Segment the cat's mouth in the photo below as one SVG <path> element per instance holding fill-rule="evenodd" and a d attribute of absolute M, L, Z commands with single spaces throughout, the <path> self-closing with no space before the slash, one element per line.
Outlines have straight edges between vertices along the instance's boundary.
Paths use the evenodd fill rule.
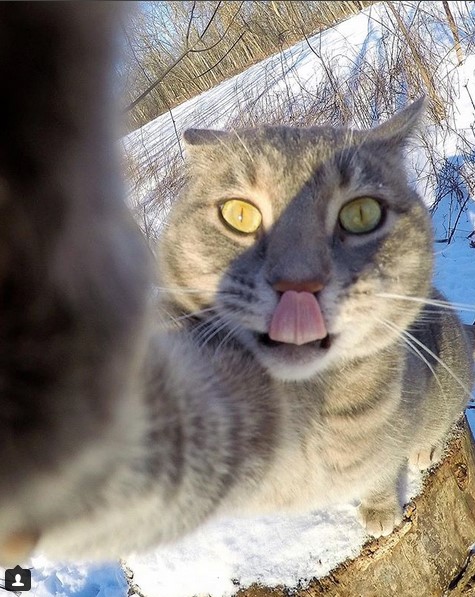
<path fill-rule="evenodd" d="M 256 337 L 259 344 L 268 348 L 277 348 L 285 346 L 286 347 L 297 350 L 301 349 L 305 350 L 306 347 L 312 349 L 318 349 L 327 350 L 331 347 L 332 341 L 330 334 L 327 334 L 323 339 L 311 341 L 304 344 L 298 346 L 294 344 L 276 341 L 270 338 L 269 333 L 257 333 Z"/>
<path fill-rule="evenodd" d="M 293 381 L 309 379 L 328 362 L 328 356 L 335 338 L 329 334 L 322 338 L 299 344 L 284 342 L 272 339 L 268 333 L 253 332 L 256 355 L 272 376 L 283 381 Z"/>
<path fill-rule="evenodd" d="M 258 347 L 257 356 L 274 377 L 287 381 L 309 379 L 326 361 L 333 339 L 328 332 L 319 303 L 314 294 L 305 291 L 299 292 L 292 290 L 287 290 L 281 294 L 279 301 L 272 315 L 267 333 L 255 332 L 255 340 Z"/>

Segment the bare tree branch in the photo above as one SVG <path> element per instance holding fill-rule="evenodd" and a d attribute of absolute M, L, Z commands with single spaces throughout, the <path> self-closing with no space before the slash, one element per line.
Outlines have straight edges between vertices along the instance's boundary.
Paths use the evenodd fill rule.
<path fill-rule="evenodd" d="M 205 28 L 198 38 L 196 42 L 192 48 L 186 46 L 185 50 L 180 55 L 165 71 L 134 100 L 124 109 L 124 114 L 130 111 L 134 108 L 157 87 L 170 72 L 185 58 L 204 37 L 216 15 L 223 0 L 220 0 L 214 10 Z M 191 26 L 191 22 L 193 18 L 194 4 L 193 6 L 188 25 L 190 29 Z M 188 32 L 186 41 L 188 42 Z"/>

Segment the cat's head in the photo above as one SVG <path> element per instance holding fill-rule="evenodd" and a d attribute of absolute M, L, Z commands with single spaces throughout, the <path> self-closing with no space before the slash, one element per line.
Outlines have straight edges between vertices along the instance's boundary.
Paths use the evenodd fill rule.
<path fill-rule="evenodd" d="M 270 127 L 234 131 L 190 130 L 185 133 L 189 162 L 188 184 L 182 198 L 175 204 L 159 249 L 161 285 L 168 288 L 167 299 L 175 314 L 205 311 L 199 317 L 212 318 L 247 346 L 274 377 L 288 380 L 305 379 L 330 366 L 381 351 L 398 336 L 398 331 L 413 322 L 419 309 L 418 304 L 381 295 L 427 296 L 431 284 L 432 254 L 430 218 L 421 200 L 408 184 L 403 163 L 403 149 L 425 106 L 421 99 L 380 126 L 363 131 L 325 127 L 300 128 Z"/>

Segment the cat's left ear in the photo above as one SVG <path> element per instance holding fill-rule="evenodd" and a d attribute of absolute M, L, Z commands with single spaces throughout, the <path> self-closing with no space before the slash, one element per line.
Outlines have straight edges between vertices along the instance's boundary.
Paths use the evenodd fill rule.
<path fill-rule="evenodd" d="M 225 143 L 228 137 L 228 133 L 220 130 L 204 129 L 196 129 L 192 128 L 184 131 L 183 138 L 185 142 L 185 146 L 191 148 L 196 148 L 214 146 Z"/>
<path fill-rule="evenodd" d="M 375 139 L 387 142 L 396 145 L 402 145 L 416 130 L 421 121 L 422 117 L 426 110 L 427 106 L 427 102 L 426 95 L 422 97 L 397 113 L 387 121 L 371 130 L 370 136 Z"/>
<path fill-rule="evenodd" d="M 186 151 L 186 156 L 190 165 L 207 165 L 216 158 L 216 151 L 213 150 L 220 147 L 224 149 L 227 145 L 228 135 L 225 131 L 208 129 L 187 129 L 183 134 L 183 138 Z"/>

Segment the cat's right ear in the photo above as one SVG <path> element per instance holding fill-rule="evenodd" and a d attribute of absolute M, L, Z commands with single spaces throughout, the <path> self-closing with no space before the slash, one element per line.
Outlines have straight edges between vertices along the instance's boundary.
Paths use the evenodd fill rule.
<path fill-rule="evenodd" d="M 410 104 L 405 108 L 397 113 L 390 119 L 371 130 L 370 134 L 373 139 L 381 140 L 393 145 L 403 145 L 415 132 L 420 124 L 423 116 L 427 109 L 428 100 L 423 96 L 416 101 Z"/>

